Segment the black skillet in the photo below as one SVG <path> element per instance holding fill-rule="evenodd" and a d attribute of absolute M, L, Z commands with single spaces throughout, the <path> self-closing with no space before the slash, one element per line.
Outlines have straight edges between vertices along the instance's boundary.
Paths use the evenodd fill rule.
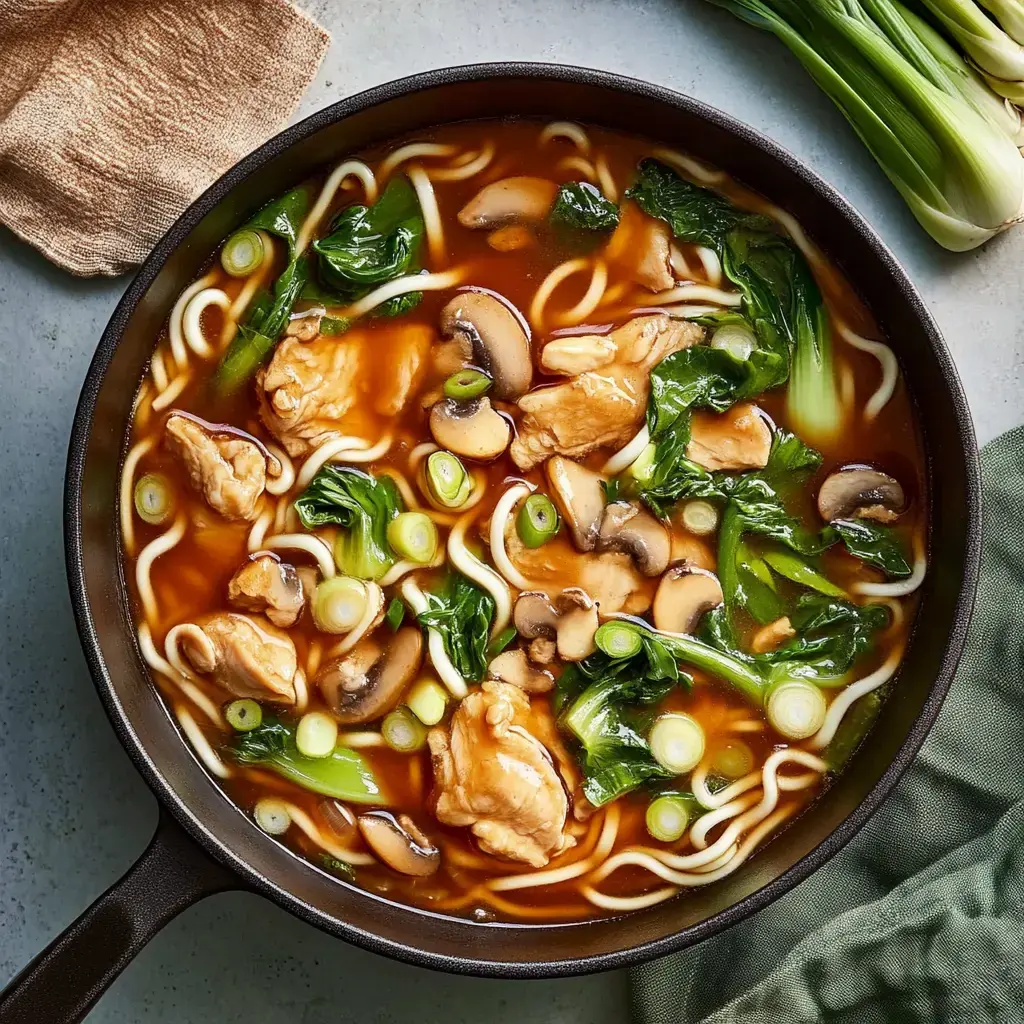
<path fill-rule="evenodd" d="M 209 894 L 232 888 L 255 889 L 303 919 L 359 946 L 419 965 L 457 973 L 512 978 L 542 978 L 625 967 L 689 946 L 726 928 L 782 895 L 835 854 L 883 801 L 917 752 L 938 711 L 961 651 L 975 590 L 980 541 L 979 472 L 972 426 L 960 382 L 936 326 L 892 253 L 840 195 L 773 142 L 711 107 L 665 89 L 591 70 L 530 64 L 494 64 L 434 71 L 370 90 L 327 108 L 277 136 L 228 172 L 187 210 L 146 260 L 105 330 L 83 388 L 70 443 L 65 496 L 65 541 L 70 591 L 81 639 L 97 689 L 121 741 L 160 801 L 160 820 L 152 843 L 134 866 L 25 969 L 0 996 L 0 1024 L 78 1021 L 153 934 L 179 912 Z M 223 237 L 269 199 L 354 150 L 441 122 L 529 114 L 594 123 L 660 140 L 720 167 L 790 212 L 844 272 L 871 310 L 899 357 L 926 442 L 931 561 L 918 620 L 894 692 L 870 737 L 844 775 L 793 826 L 727 880 L 626 917 L 574 925 L 473 924 L 398 905 L 335 880 L 266 836 L 220 792 L 185 744 L 151 684 L 136 645 L 119 552 L 117 484 L 134 393 L 147 365 L 154 340 L 175 298 Z"/>

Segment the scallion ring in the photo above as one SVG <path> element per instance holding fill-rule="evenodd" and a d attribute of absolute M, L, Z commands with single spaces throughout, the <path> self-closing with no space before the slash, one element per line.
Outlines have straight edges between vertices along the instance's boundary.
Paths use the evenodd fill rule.
<path fill-rule="evenodd" d="M 254 810 L 254 817 L 257 824 L 264 832 L 270 835 L 280 835 L 286 832 L 293 823 L 287 805 L 281 800 L 274 798 L 263 798 L 256 803 Z"/>
<path fill-rule="evenodd" d="M 472 479 L 459 458 L 448 451 L 435 451 L 426 458 L 424 476 L 426 491 L 436 504 L 447 509 L 458 509 L 467 502 L 472 489 Z"/>
<path fill-rule="evenodd" d="M 697 766 L 703 757 L 705 746 L 705 738 L 703 729 L 697 720 L 685 713 L 666 713 L 656 719 L 648 737 L 652 754 L 659 764 L 667 770 L 679 774 L 687 773 Z"/>
<path fill-rule="evenodd" d="M 394 551 L 403 558 L 423 564 L 429 563 L 436 554 L 439 540 L 437 528 L 429 516 L 421 512 L 402 512 L 388 523 L 386 533 L 388 542 Z"/>
<path fill-rule="evenodd" d="M 230 276 L 239 278 L 248 276 L 261 265 L 265 255 L 263 241 L 259 233 L 252 229 L 242 229 L 231 235 L 224 244 L 221 254 L 221 263 L 224 269 Z"/>
<path fill-rule="evenodd" d="M 719 513 L 717 508 L 709 502 L 701 499 L 695 499 L 686 502 L 683 506 L 681 514 L 682 525 L 688 532 L 697 536 L 707 536 L 712 534 L 716 531 L 719 521 Z"/>
<path fill-rule="evenodd" d="M 753 332 L 746 324 L 736 323 L 722 325 L 714 331 L 711 341 L 711 347 L 726 351 L 736 359 L 742 361 L 746 361 L 757 346 L 756 338 Z"/>
<path fill-rule="evenodd" d="M 461 401 L 475 398 L 487 393 L 493 385 L 493 379 L 487 374 L 477 368 L 467 368 L 457 372 L 446 379 L 443 386 L 443 391 L 446 397 Z"/>
<path fill-rule="evenodd" d="M 519 538 L 527 548 L 535 549 L 543 545 L 557 534 L 560 524 L 559 516 L 551 499 L 542 494 L 531 494 L 524 501 L 517 516 L 516 525 Z"/>
<path fill-rule="evenodd" d="M 160 474 L 150 473 L 141 477 L 137 482 L 134 489 L 134 503 L 137 514 L 145 522 L 151 525 L 161 525 L 172 516 L 174 509 L 173 491 L 167 479 Z"/>
<path fill-rule="evenodd" d="M 662 842 L 675 842 L 683 836 L 690 822 L 690 809 L 689 802 L 683 794 L 665 794 L 654 799 L 648 806 L 645 816 L 645 823 L 649 834 L 655 839 Z"/>
<path fill-rule="evenodd" d="M 332 716 L 323 711 L 311 711 L 302 716 L 296 729 L 295 742 L 299 753 L 308 758 L 323 758 L 328 756 L 334 751 L 338 737 L 338 723 Z"/>
<path fill-rule="evenodd" d="M 754 754 L 748 745 L 740 740 L 726 740 L 717 746 L 711 756 L 710 764 L 711 772 L 731 780 L 741 778 L 753 770 L 754 764 Z"/>
<path fill-rule="evenodd" d="M 802 740 L 814 735 L 824 723 L 827 710 L 826 698 L 818 687 L 804 680 L 792 679 L 779 684 L 769 693 L 765 705 L 765 713 L 770 725 L 780 734 L 789 740 Z"/>
<path fill-rule="evenodd" d="M 259 704 L 254 700 L 246 698 L 233 701 L 228 704 L 224 710 L 225 717 L 229 725 L 238 732 L 248 732 L 260 726 L 262 722 L 262 710 Z"/>
<path fill-rule="evenodd" d="M 422 678 L 414 684 L 407 695 L 406 704 L 423 725 L 430 726 L 438 724 L 444 716 L 448 699 L 448 692 L 437 680 L 429 678 Z"/>
<path fill-rule="evenodd" d="M 334 634 L 343 634 L 352 630 L 361 620 L 366 610 L 368 596 L 366 584 L 362 581 L 346 576 L 338 576 L 320 582 L 315 589 L 311 606 L 315 626 L 322 632 Z"/>
<path fill-rule="evenodd" d="M 400 753 L 412 753 L 422 749 L 426 741 L 426 727 L 416 715 L 407 707 L 401 706 L 389 713 L 384 719 L 381 726 L 381 733 L 387 746 Z"/>
<path fill-rule="evenodd" d="M 642 640 L 639 631 L 621 622 L 611 621 L 605 623 L 599 627 L 595 634 L 594 639 L 597 647 L 612 659 L 622 659 L 634 656 L 641 650 Z"/>

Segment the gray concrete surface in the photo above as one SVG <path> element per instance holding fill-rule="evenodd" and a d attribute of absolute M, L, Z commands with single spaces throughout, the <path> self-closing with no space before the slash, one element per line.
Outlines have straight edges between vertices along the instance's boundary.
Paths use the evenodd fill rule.
<path fill-rule="evenodd" d="M 96 698 L 79 649 L 66 593 L 61 542 L 61 491 L 66 442 L 77 394 L 99 334 L 127 280 L 73 280 L 0 229 L 0 758 L 0 984 L 10 976 L 120 874 L 141 851 L 155 823 L 155 802 L 115 739 Z M 521 59 L 583 64 L 652 80 L 714 103 L 777 139 L 847 194 L 895 250 L 932 307 L 959 365 L 982 442 L 1023 420 L 1021 397 L 1024 227 L 974 254 L 943 254 L 923 235 L 837 113 L 779 46 L 698 0 L 525 0 L 499 5 L 473 0 L 312 0 L 306 7 L 334 33 L 334 45 L 298 116 L 355 91 L 418 70 L 484 60 Z M 316 931 L 255 896 L 230 893 L 191 909 L 158 936 L 101 1001 L 89 1019 L 100 1024 L 212 1021 L 218 1024 L 345 1024 L 351 1022 L 602 1024 L 626 1018 L 625 978 L 618 974 L 553 983 L 505 983 L 438 976 L 362 953 Z"/>

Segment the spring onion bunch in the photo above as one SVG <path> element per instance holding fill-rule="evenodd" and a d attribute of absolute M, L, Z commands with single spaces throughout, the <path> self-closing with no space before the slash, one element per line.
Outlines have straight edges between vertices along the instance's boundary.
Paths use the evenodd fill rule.
<path fill-rule="evenodd" d="M 835 102 L 925 228 L 942 246 L 955 251 L 972 249 L 1024 217 L 1024 158 L 1019 151 L 1020 115 L 989 90 L 994 78 L 1007 84 L 998 92 L 1016 94 L 1024 77 L 1024 49 L 1010 33 L 1021 29 L 1021 0 L 985 0 L 999 24 L 969 0 L 923 0 L 937 22 L 987 75 L 984 81 L 934 28 L 895 0 L 711 0 L 752 25 L 774 33 L 797 56 L 819 86 Z"/>

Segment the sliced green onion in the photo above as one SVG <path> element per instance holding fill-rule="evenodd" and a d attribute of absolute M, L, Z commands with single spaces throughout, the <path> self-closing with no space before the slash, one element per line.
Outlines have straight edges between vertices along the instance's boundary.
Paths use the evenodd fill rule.
<path fill-rule="evenodd" d="M 622 474 L 622 479 L 630 494 L 641 488 L 649 482 L 653 474 L 656 464 L 657 444 L 649 443 Z"/>
<path fill-rule="evenodd" d="M 745 324 L 734 323 L 721 325 L 714 332 L 710 343 L 713 348 L 724 350 L 738 360 L 746 362 L 757 345 L 756 339 L 752 330 Z"/>
<path fill-rule="evenodd" d="M 713 534 L 717 529 L 720 517 L 718 509 L 710 502 L 700 499 L 695 499 L 686 502 L 683 506 L 681 514 L 682 525 L 689 532 L 697 536 L 707 536 Z"/>
<path fill-rule="evenodd" d="M 782 576 L 794 582 L 828 596 L 843 598 L 849 597 L 844 590 L 808 564 L 801 557 L 786 549 L 764 551 L 763 559 L 769 566 Z"/>
<path fill-rule="evenodd" d="M 517 516 L 517 533 L 525 546 L 532 549 L 540 547 L 557 534 L 560 524 L 559 516 L 551 499 L 542 494 L 531 494 L 524 501 Z"/>
<path fill-rule="evenodd" d="M 612 621 L 602 624 L 595 633 L 594 640 L 599 649 L 611 658 L 622 659 L 634 656 L 641 650 L 642 640 L 638 631 L 630 626 L 620 622 Z"/>
<path fill-rule="evenodd" d="M 430 517 L 422 512 L 405 512 L 399 514 L 387 524 L 387 540 L 394 551 L 402 557 L 423 564 L 430 562 L 436 554 L 438 545 L 438 531 Z"/>
<path fill-rule="evenodd" d="M 295 736 L 296 747 L 303 756 L 311 758 L 323 758 L 328 756 L 334 751 L 338 737 L 338 722 L 330 715 L 324 712 L 315 711 L 306 713 L 299 721 Z"/>
<path fill-rule="evenodd" d="M 272 835 L 280 835 L 286 832 L 292 824 L 292 820 L 287 805 L 281 800 L 274 798 L 263 798 L 257 802 L 254 808 L 254 817 L 257 824 L 265 833 Z"/>
<path fill-rule="evenodd" d="M 391 599 L 385 614 L 385 620 L 390 628 L 393 632 L 397 631 L 405 616 L 405 604 L 398 598 L 396 597 Z"/>
<path fill-rule="evenodd" d="M 430 678 L 422 678 L 414 684 L 407 695 L 406 704 L 424 726 L 433 726 L 439 723 L 444 716 L 448 699 L 448 692 L 438 681 Z"/>
<path fill-rule="evenodd" d="M 314 592 L 312 604 L 312 612 L 315 625 L 320 631 L 335 634 L 342 634 L 351 631 L 361 620 L 366 611 L 368 597 L 366 585 L 362 581 L 346 576 L 337 576 L 319 583 Z"/>
<path fill-rule="evenodd" d="M 727 740 L 718 745 L 711 756 L 710 767 L 712 773 L 730 779 L 738 779 L 752 771 L 754 764 L 754 756 L 749 746 L 741 740 Z"/>
<path fill-rule="evenodd" d="M 690 809 L 689 802 L 683 794 L 668 794 L 657 797 L 649 804 L 645 816 L 646 829 L 654 839 L 663 842 L 674 842 L 682 837 L 690 823 Z"/>
<path fill-rule="evenodd" d="M 517 635 L 516 627 L 510 626 L 500 632 L 489 644 L 487 650 L 487 655 L 488 659 L 492 659 L 502 652 L 510 645 Z"/>
<path fill-rule="evenodd" d="M 489 375 L 478 369 L 472 368 L 466 368 L 452 375 L 444 382 L 443 389 L 445 396 L 457 400 L 466 400 L 478 397 L 488 392 L 493 385 L 493 380 Z"/>
<path fill-rule="evenodd" d="M 814 735 L 823 725 L 827 709 L 826 699 L 819 688 L 804 680 L 789 680 L 778 685 L 768 695 L 765 710 L 769 723 L 778 733 L 790 740 L 802 740 Z"/>
<path fill-rule="evenodd" d="M 239 732 L 247 732 L 260 726 L 262 722 L 262 709 L 256 701 L 251 699 L 239 699 L 229 703 L 224 710 L 226 720 L 233 729 Z"/>
<path fill-rule="evenodd" d="M 428 494 L 436 503 L 444 508 L 457 509 L 466 503 L 472 490 L 472 479 L 458 457 L 447 451 L 437 451 L 428 456 L 425 466 L 425 483 Z"/>
<path fill-rule="evenodd" d="M 225 271 L 232 277 L 245 277 L 251 274 L 262 264 L 265 254 L 263 241 L 259 233 L 252 229 L 243 229 L 230 236 L 224 244 L 221 254 L 221 263 Z"/>
<path fill-rule="evenodd" d="M 669 771 L 679 774 L 683 774 L 690 771 L 698 765 L 703 756 L 705 748 L 705 738 L 703 729 L 697 720 L 685 713 L 667 713 L 656 719 L 648 737 L 653 755 L 660 765 Z"/>
<path fill-rule="evenodd" d="M 426 728 L 422 721 L 407 707 L 401 706 L 390 712 L 384 719 L 381 726 L 381 733 L 386 744 L 392 749 L 400 753 L 411 753 L 422 749 L 426 741 Z"/>
<path fill-rule="evenodd" d="M 161 474 L 151 473 L 141 477 L 136 484 L 134 491 L 134 501 L 136 512 L 143 521 L 152 525 L 161 525 L 169 519 L 174 510 L 173 491 L 168 481 Z"/>

